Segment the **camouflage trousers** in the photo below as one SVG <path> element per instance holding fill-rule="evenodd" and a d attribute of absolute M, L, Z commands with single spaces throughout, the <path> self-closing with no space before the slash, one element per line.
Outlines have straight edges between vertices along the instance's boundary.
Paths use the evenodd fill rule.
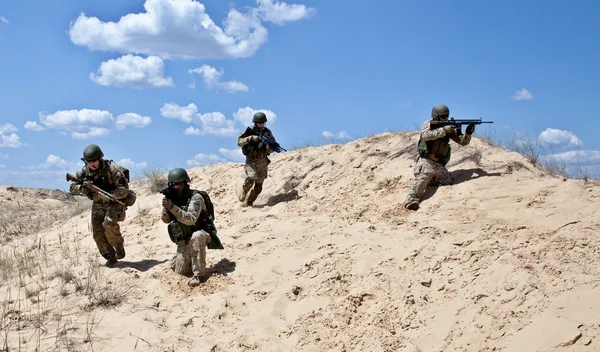
<path fill-rule="evenodd" d="M 105 259 L 111 258 L 115 253 L 115 248 L 122 247 L 124 242 L 123 240 L 118 222 L 125 220 L 125 213 L 126 207 L 116 203 L 92 202 L 91 219 L 93 235 L 93 238 L 100 253 Z"/>
<path fill-rule="evenodd" d="M 193 233 L 190 240 L 186 243 L 183 241 L 178 241 L 176 254 L 172 261 L 171 266 L 172 270 L 178 274 L 186 276 L 192 274 L 195 276 L 206 276 L 206 252 L 207 246 L 210 241 L 210 236 L 205 230 L 198 230 Z"/>
<path fill-rule="evenodd" d="M 245 170 L 246 176 L 242 189 L 242 194 L 240 194 L 240 199 L 242 202 L 246 195 L 252 189 L 247 199 L 248 203 L 253 203 L 257 199 L 259 194 L 261 193 L 264 180 L 268 177 L 268 169 L 269 159 L 267 158 L 254 159 L 250 158 L 246 158 Z"/>
<path fill-rule="evenodd" d="M 427 188 L 430 183 L 435 183 L 441 185 L 451 185 L 453 181 L 449 172 L 443 164 L 427 158 L 419 157 L 415 166 L 414 171 L 415 178 L 410 187 L 408 195 L 405 201 L 405 205 L 414 202 L 419 203 Z"/>

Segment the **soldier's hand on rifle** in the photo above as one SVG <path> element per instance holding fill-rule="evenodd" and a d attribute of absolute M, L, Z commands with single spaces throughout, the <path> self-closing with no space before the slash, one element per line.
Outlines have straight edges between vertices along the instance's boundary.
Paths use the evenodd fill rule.
<path fill-rule="evenodd" d="M 475 124 L 472 123 L 468 125 L 465 132 L 468 135 L 472 135 L 474 133 L 475 129 Z"/>
<path fill-rule="evenodd" d="M 94 192 L 93 195 L 93 201 L 97 201 L 104 202 L 107 200 L 105 196 L 99 192 Z"/>
<path fill-rule="evenodd" d="M 169 199 L 165 197 L 166 198 L 163 198 L 162 204 L 165 209 L 170 210 L 173 206 L 173 202 Z"/>
<path fill-rule="evenodd" d="M 250 141 L 257 143 L 260 141 L 260 137 L 256 135 L 253 135 L 249 137 L 250 139 Z"/>
<path fill-rule="evenodd" d="M 442 128 L 445 130 L 446 134 L 450 134 L 451 135 L 456 134 L 456 128 L 452 125 L 447 125 Z"/>

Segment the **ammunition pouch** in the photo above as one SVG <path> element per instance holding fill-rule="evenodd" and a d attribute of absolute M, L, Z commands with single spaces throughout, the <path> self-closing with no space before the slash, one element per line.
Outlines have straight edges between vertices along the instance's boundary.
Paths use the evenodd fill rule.
<path fill-rule="evenodd" d="M 120 200 L 128 207 L 133 206 L 137 198 L 137 196 L 135 192 L 131 190 L 130 189 L 125 199 Z"/>
<path fill-rule="evenodd" d="M 168 233 L 170 238 L 173 243 L 177 243 L 181 241 L 188 243 L 191 238 L 193 232 L 191 227 L 183 224 L 177 221 L 173 221 L 167 225 Z"/>

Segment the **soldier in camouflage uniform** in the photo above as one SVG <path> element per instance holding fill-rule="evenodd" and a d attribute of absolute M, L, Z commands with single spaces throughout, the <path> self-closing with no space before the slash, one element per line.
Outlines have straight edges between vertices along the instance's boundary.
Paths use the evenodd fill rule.
<path fill-rule="evenodd" d="M 242 151 L 246 158 L 245 169 L 246 177 L 243 185 L 238 195 L 240 202 L 246 201 L 248 206 L 252 206 L 255 201 L 262 190 L 264 181 L 267 177 L 268 173 L 268 165 L 271 161 L 267 158 L 272 151 L 267 145 L 259 149 L 260 138 L 264 133 L 274 140 L 272 132 L 265 126 L 267 119 L 266 115 L 262 112 L 256 112 L 253 117 L 254 126 L 246 129 L 238 138 L 237 145 L 242 147 Z"/>
<path fill-rule="evenodd" d="M 169 234 L 173 242 L 177 244 L 177 250 L 171 266 L 176 273 L 187 276 L 191 273 L 194 274 L 188 284 L 194 288 L 207 280 L 206 263 L 206 251 L 208 244 L 210 249 L 223 249 L 217 236 L 212 217 L 208 214 L 206 202 L 200 192 L 189 187 L 188 183 L 190 179 L 186 171 L 182 168 L 175 168 L 168 173 L 169 190 L 163 199 L 162 221 L 169 224 Z"/>
<path fill-rule="evenodd" d="M 106 266 L 111 267 L 126 255 L 123 240 L 118 222 L 123 221 L 125 217 L 126 206 L 110 201 L 98 193 L 90 190 L 83 184 L 72 182 L 70 186 L 70 192 L 74 194 L 83 194 L 93 201 L 91 212 L 91 218 L 93 234 L 93 238 L 101 255 L 107 260 Z M 94 144 L 90 144 L 84 150 L 82 159 L 85 163 L 82 169 L 76 173 L 77 179 L 92 183 L 99 188 L 111 194 L 116 198 L 121 200 L 127 197 L 129 192 L 128 180 L 118 164 L 111 160 L 103 160 L 104 155 L 100 147 Z"/>
<path fill-rule="evenodd" d="M 465 146 L 470 143 L 471 137 L 475 130 L 475 124 L 469 124 L 466 129 L 465 134 L 459 137 L 454 126 L 450 125 L 438 128 L 431 129 L 429 119 L 423 125 L 418 146 L 419 155 L 414 170 L 415 179 L 410 187 L 409 193 L 405 201 L 405 207 L 410 210 L 418 210 L 420 201 L 428 185 L 433 182 L 442 185 L 451 185 L 453 181 L 450 174 L 445 166 L 449 162 L 451 154 L 451 149 L 449 141 L 452 140 L 460 145 Z M 433 107 L 431 115 L 432 120 L 444 121 L 449 119 L 449 108 L 445 105 L 441 104 Z"/>

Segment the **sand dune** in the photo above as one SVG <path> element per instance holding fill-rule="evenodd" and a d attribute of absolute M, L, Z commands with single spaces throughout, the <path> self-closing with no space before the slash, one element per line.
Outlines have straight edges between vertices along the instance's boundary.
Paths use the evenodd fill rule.
<path fill-rule="evenodd" d="M 453 146 L 453 158 L 448 167 L 456 182 L 453 186 L 430 188 L 418 211 L 410 212 L 401 207 L 412 178 L 417 133 L 384 133 L 347 143 L 296 150 L 273 156 L 264 190 L 252 209 L 241 205 L 235 195 L 243 174 L 243 164 L 225 163 L 189 170 L 193 187 L 208 190 L 215 205 L 217 227 L 225 250 L 208 250 L 209 281 L 195 290 L 186 285 L 188 278 L 175 276 L 168 267 L 175 249 L 160 218 L 162 195 L 150 192 L 149 180 L 134 181 L 130 187 L 138 192 L 138 202 L 128 210 L 122 228 L 128 256 L 112 269 L 104 268 L 91 237 L 89 212 L 83 203 L 33 191 L 0 189 L 0 205 L 20 203 L 48 225 L 37 233 L 28 230 L 4 240 L 0 260 L 0 345 L 11 350 L 178 351 L 494 351 L 599 351 L 600 315 L 600 217 L 600 188 L 597 184 L 547 175 L 518 154 L 487 145 L 476 137 L 468 147 Z M 51 213 L 59 201 L 61 213 Z"/>

